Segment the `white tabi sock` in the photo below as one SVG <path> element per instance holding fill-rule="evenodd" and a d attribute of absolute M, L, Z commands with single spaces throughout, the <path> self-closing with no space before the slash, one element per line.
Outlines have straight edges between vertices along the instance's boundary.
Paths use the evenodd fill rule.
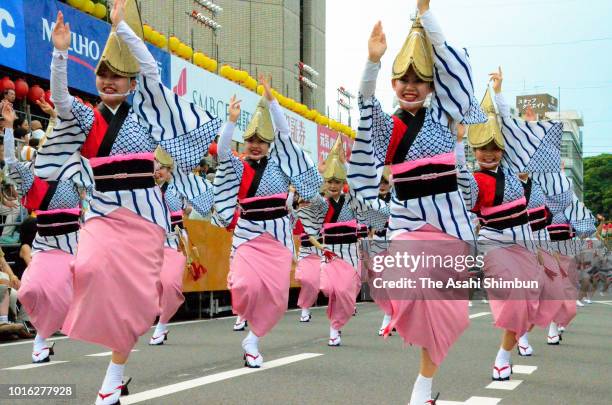
<path fill-rule="evenodd" d="M 48 347 L 47 344 L 46 339 L 41 336 L 38 334 L 36 334 L 33 344 L 33 351 L 36 352 L 41 352 L 43 348 Z"/>
<path fill-rule="evenodd" d="M 500 347 L 495 360 L 495 366 L 499 368 L 500 368 L 509 364 L 510 364 L 511 355 L 511 351 L 507 351 Z"/>
<path fill-rule="evenodd" d="M 389 315 L 385 314 L 383 318 L 382 323 L 380 329 L 385 329 L 390 323 L 392 318 L 391 315 Z"/>
<path fill-rule="evenodd" d="M 414 384 L 412 393 L 410 401 L 410 405 L 424 405 L 426 401 L 431 400 L 431 394 L 433 378 L 429 378 L 422 376 L 424 375 L 419 374 Z"/>
<path fill-rule="evenodd" d="M 523 347 L 527 347 L 529 346 L 528 337 L 528 332 L 527 332 L 519 338 L 518 343 L 519 345 Z"/>
<path fill-rule="evenodd" d="M 111 361 L 109 364 L 100 392 L 104 394 L 108 394 L 112 392 L 122 385 L 123 381 L 123 377 L 125 366 L 125 364 L 116 364 Z"/>
<path fill-rule="evenodd" d="M 167 324 L 159 322 L 158 323 L 153 334 L 154 337 L 158 337 L 160 336 L 168 330 Z"/>
<path fill-rule="evenodd" d="M 551 337 L 557 336 L 559 334 L 557 325 L 555 322 L 551 322 L 549 329 L 548 336 Z"/>
<path fill-rule="evenodd" d="M 301 312 L 301 317 L 305 318 L 309 316 L 310 314 L 310 309 L 306 308 L 307 309 L 302 309 Z"/>
<path fill-rule="evenodd" d="M 259 338 L 251 331 L 250 330 L 247 336 L 242 342 L 242 346 L 243 350 L 250 354 L 254 355 L 259 354 L 258 348 L 258 344 Z"/>
<path fill-rule="evenodd" d="M 335 339 L 339 337 L 339 335 L 338 330 L 337 330 L 332 327 L 330 327 L 330 339 Z"/>

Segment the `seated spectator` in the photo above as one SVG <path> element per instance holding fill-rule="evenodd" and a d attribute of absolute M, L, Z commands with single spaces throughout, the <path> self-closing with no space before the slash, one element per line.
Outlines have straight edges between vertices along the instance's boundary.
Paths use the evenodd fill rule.
<path fill-rule="evenodd" d="M 20 323 L 11 323 L 9 320 L 9 309 L 12 309 L 14 315 L 16 315 L 16 292 L 20 287 L 20 280 L 13 272 L 4 257 L 4 254 L 0 248 L 0 337 L 6 338 L 7 337 L 12 339 L 20 337 L 31 337 L 24 325 Z"/>
<path fill-rule="evenodd" d="M 29 136 L 29 131 L 21 127 L 14 129 L 14 135 L 15 139 L 19 139 L 24 140 Z"/>
<path fill-rule="evenodd" d="M 39 139 L 31 138 L 28 143 L 28 145 L 23 147 L 20 152 L 20 160 L 23 161 L 34 161 L 35 158 L 37 153 L 37 148 L 39 144 L 40 140 Z M 43 135 L 44 137 L 44 132 Z"/>
<path fill-rule="evenodd" d="M 16 94 L 14 89 L 5 89 L 3 93 L 3 101 L 7 101 L 12 104 L 14 103 L 16 98 Z"/>
<path fill-rule="evenodd" d="M 18 200 L 16 191 L 12 185 L 6 183 L 2 183 L 2 190 L 0 193 L 0 215 L 5 217 L 4 224 L 0 240 L 5 243 L 16 243 L 18 235 L 15 235 L 16 229 L 16 224 L 19 218 L 20 212 L 20 205 Z"/>
<path fill-rule="evenodd" d="M 34 139 L 38 140 L 42 139 L 45 134 L 45 132 L 43 129 L 43 127 L 41 122 L 37 120 L 33 120 L 31 123 L 31 138 Z"/>

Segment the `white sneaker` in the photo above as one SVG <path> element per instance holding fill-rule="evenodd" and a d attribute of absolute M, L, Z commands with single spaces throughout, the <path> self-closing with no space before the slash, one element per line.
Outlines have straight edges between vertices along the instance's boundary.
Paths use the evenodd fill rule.
<path fill-rule="evenodd" d="M 519 344 L 518 346 L 517 344 L 518 354 L 521 356 L 527 357 L 532 356 L 533 352 L 533 350 L 532 346 L 528 344 L 527 346 L 522 346 Z"/>
<path fill-rule="evenodd" d="M 50 356 L 55 354 L 54 353 L 54 344 L 53 342 L 50 346 L 46 347 L 43 348 L 38 351 L 33 351 L 32 354 L 32 360 L 33 364 L 46 363 L 50 361 Z"/>
<path fill-rule="evenodd" d="M 588 299 L 589 298 L 584 298 L 583 302 L 587 304 L 591 304 L 593 303 L 592 300 Z"/>
<path fill-rule="evenodd" d="M 334 347 L 341 346 L 341 337 L 339 336 L 335 338 L 330 338 L 328 341 L 328 346 Z"/>
<path fill-rule="evenodd" d="M 312 315 L 310 314 L 306 314 L 308 315 L 301 315 L 300 318 L 300 322 L 302 323 L 306 323 L 311 321 Z"/>
<path fill-rule="evenodd" d="M 237 321 L 233 326 L 233 330 L 236 331 L 244 331 L 247 325 L 247 321 L 245 320 L 243 320 L 239 322 Z"/>
<path fill-rule="evenodd" d="M 483 299 L 480 301 L 484 304 L 488 304 L 488 300 L 487 299 Z"/>
<path fill-rule="evenodd" d="M 254 353 L 256 354 L 245 352 L 243 358 L 245 361 L 245 367 L 252 368 L 260 368 L 263 364 L 263 358 L 261 354 L 259 353 Z"/>
<path fill-rule="evenodd" d="M 468 306 L 470 307 L 473 307 L 473 304 L 471 300 L 468 302 Z"/>
<path fill-rule="evenodd" d="M 167 330 L 156 336 L 152 336 L 149 342 L 149 345 L 163 345 L 167 338 L 169 331 Z"/>
<path fill-rule="evenodd" d="M 493 369 L 492 376 L 492 380 L 497 381 L 506 381 L 510 380 L 510 376 L 512 373 L 512 366 L 509 364 L 499 367 L 494 366 Z"/>
<path fill-rule="evenodd" d="M 547 336 L 547 344 L 550 345 L 559 345 L 560 343 L 560 339 L 559 335 L 554 335 L 556 336 Z"/>
<path fill-rule="evenodd" d="M 584 307 L 585 305 L 579 300 L 577 300 L 576 303 L 577 307 Z"/>

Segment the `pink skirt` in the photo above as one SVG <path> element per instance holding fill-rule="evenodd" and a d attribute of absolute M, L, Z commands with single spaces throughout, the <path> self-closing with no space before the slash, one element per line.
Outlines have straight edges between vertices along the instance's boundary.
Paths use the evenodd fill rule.
<path fill-rule="evenodd" d="M 120 208 L 103 217 L 89 219 L 81 229 L 77 255 L 73 265 L 74 281 L 74 298 L 62 330 L 71 338 L 105 346 L 124 355 L 128 355 L 140 336 L 147 332 L 160 312 L 159 297 L 161 289 L 160 274 L 163 262 L 164 229 L 124 208 Z"/>
<path fill-rule="evenodd" d="M 485 277 L 506 281 L 518 279 L 520 281 L 538 281 L 539 288 L 515 288 L 503 290 L 487 288 L 490 306 L 496 327 L 516 333 L 517 336 L 521 336 L 531 328 L 538 320 L 537 316 L 542 283 L 542 277 L 546 277 L 542 268 L 539 264 L 534 253 L 521 246 L 511 245 L 513 246 L 493 249 L 485 255 L 484 265 Z M 548 325 L 539 323 L 538 326 L 545 327 Z"/>
<path fill-rule="evenodd" d="M 569 298 L 562 301 L 561 309 L 553 316 L 553 321 L 562 326 L 567 326 L 575 317 L 577 313 L 576 301 L 578 293 L 577 288 L 577 268 L 575 260 L 569 256 L 559 255 L 559 260 L 561 268 L 567 276 L 562 276 L 560 280 L 563 286 L 565 296 Z"/>
<path fill-rule="evenodd" d="M 332 261 L 322 265 L 321 276 L 321 290 L 328 299 L 327 315 L 333 329 L 339 330 L 348 323 L 354 313 L 356 302 L 356 297 L 361 285 L 359 277 L 352 265 L 336 256 Z"/>
<path fill-rule="evenodd" d="M 403 296 L 397 296 L 395 292 L 389 292 L 392 308 L 392 319 L 385 332 L 386 334 L 395 328 L 405 343 L 419 346 L 426 349 L 433 363 L 437 365 L 441 364 L 452 346 L 469 325 L 469 316 L 467 292 L 464 299 L 443 299 L 449 294 L 442 294 L 436 299 L 437 291 L 412 290 L 406 289 Z M 469 253 L 469 245 L 452 236 L 445 233 L 430 225 L 426 225 L 416 231 L 402 233 L 393 238 L 390 249 L 390 254 L 399 248 L 400 251 L 419 256 L 423 252 L 429 255 L 465 255 Z M 446 269 L 437 268 L 419 269 L 414 272 L 420 277 L 439 278 Z M 430 241 L 447 241 L 444 243 L 434 243 Z M 390 269 L 385 272 L 390 273 Z"/>
<path fill-rule="evenodd" d="M 561 274 L 557 260 L 548 252 L 540 250 L 544 263 L 543 263 L 545 270 L 557 275 L 552 279 L 546 274 L 542 279 L 542 284 L 541 298 L 536 315 L 536 319 L 534 323 L 539 326 L 544 325 L 548 325 L 553 321 L 555 316 L 563 306 L 564 289 Z"/>
<path fill-rule="evenodd" d="M 164 247 L 164 262 L 162 267 L 160 276 L 162 288 L 160 299 L 160 308 L 161 310 L 159 322 L 167 324 L 177 311 L 184 301 L 183 290 L 183 275 L 186 263 L 186 259 L 184 255 L 173 248 Z"/>
<path fill-rule="evenodd" d="M 389 295 L 385 289 L 379 288 L 373 288 L 372 284 L 373 284 L 375 278 L 380 277 L 384 278 L 383 272 L 376 272 L 372 270 L 371 259 L 367 265 L 368 283 L 370 287 L 370 295 L 373 300 L 382 311 L 387 315 L 391 315 L 393 311 L 391 301 Z M 383 251 L 374 256 L 379 256 L 383 257 L 387 255 L 387 251 Z"/>
<path fill-rule="evenodd" d="M 280 321 L 288 307 L 292 255 L 290 251 L 268 233 L 265 233 L 241 245 L 236 249 L 230 265 L 229 286 L 232 298 L 233 312 L 249 322 L 250 329 L 257 337 L 263 337 Z"/>
<path fill-rule="evenodd" d="M 61 329 L 73 298 L 73 282 L 71 268 L 71 263 L 74 259 L 74 256 L 58 249 L 38 252 L 33 255 L 31 263 L 23 274 L 21 287 L 18 291 L 18 297 L 36 330 L 41 337 L 47 338 Z"/>
<path fill-rule="evenodd" d="M 301 286 L 297 304 L 300 308 L 307 309 L 314 305 L 318 296 L 320 288 L 321 266 L 321 257 L 315 254 L 311 254 L 299 260 L 297 266 L 295 273 L 295 279 L 300 282 Z"/>

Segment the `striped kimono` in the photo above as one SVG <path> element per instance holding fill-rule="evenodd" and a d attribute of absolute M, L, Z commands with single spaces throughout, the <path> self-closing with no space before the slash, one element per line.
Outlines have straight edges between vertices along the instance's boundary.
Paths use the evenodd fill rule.
<path fill-rule="evenodd" d="M 378 191 L 383 166 L 387 163 L 397 163 L 392 166 L 393 186 L 387 237 L 397 242 L 397 249 L 404 252 L 411 251 L 416 255 L 422 252 L 436 254 L 437 244 L 419 242 L 431 239 L 442 239 L 453 246 L 453 252 L 446 251 L 439 254 L 466 254 L 470 248 L 460 240 L 473 242 L 475 238 L 463 198 L 455 183 L 455 164 L 454 151 L 457 137 L 450 131 L 453 123 L 475 124 L 485 122 L 486 118 L 474 96 L 471 68 L 467 52 L 449 46 L 432 14 L 430 10 L 421 16 L 421 22 L 432 45 L 434 64 L 434 88 L 429 105 L 418 113 L 423 123 L 404 156 L 391 156 L 394 152 L 391 147 L 393 135 L 406 126 L 401 116 L 409 113 L 400 111 L 392 116 L 383 112 L 380 102 L 373 96 L 379 65 L 368 62 L 363 77 L 359 97 L 360 121 L 349 164 L 348 182 L 352 190 L 373 207 L 380 206 Z M 467 299 L 460 301 L 445 300 L 438 297 L 431 300 L 423 299 L 424 291 L 387 290 L 393 307 L 393 317 L 386 331 L 396 328 L 405 342 L 426 348 L 433 362 L 439 365 L 452 345 L 469 324 Z M 400 199 L 395 178 L 402 166 L 407 165 L 417 169 L 440 162 L 449 167 L 448 173 L 440 173 L 452 186 L 439 193 L 431 193 L 425 184 L 408 190 L 420 190 L 416 195 Z M 426 270 L 420 267 L 416 273 L 423 277 Z"/>
<path fill-rule="evenodd" d="M 117 28 L 117 33 L 140 63 L 141 68 L 132 105 L 123 102 L 115 112 L 103 104 L 92 110 L 68 93 L 67 68 L 68 53 L 54 50 L 51 68 L 51 87 L 59 121 L 36 160 L 36 174 L 44 179 L 51 180 L 67 176 L 90 181 L 96 185 L 82 231 L 75 263 L 75 296 L 63 330 L 72 338 L 103 345 L 128 356 L 138 337 L 146 332 L 159 312 L 160 273 L 163 261 L 164 236 L 170 231 L 170 219 L 159 188 L 153 181 L 153 152 L 159 144 L 171 155 L 180 169 L 187 172 L 196 167 L 217 133 L 220 123 L 207 112 L 178 97 L 162 84 L 156 62 L 143 43 L 123 21 Z"/>
<path fill-rule="evenodd" d="M 248 321 L 253 333 L 260 337 L 268 333 L 281 318 L 287 309 L 291 266 L 295 248 L 293 238 L 293 223 L 288 207 L 285 215 L 268 219 L 254 220 L 244 218 L 244 207 L 248 201 L 287 200 L 289 185 L 293 185 L 302 198 L 309 201 L 317 194 L 322 182 L 321 178 L 313 162 L 291 138 L 287 122 L 279 103 L 275 100 L 269 104 L 276 137 L 270 148 L 269 157 L 262 158 L 259 162 L 245 162 L 233 155 L 230 147 L 235 124 L 227 121 L 222 128 L 218 147 L 220 163 L 214 181 L 214 201 L 216 214 L 222 224 L 233 229 L 233 237 L 229 281 L 233 310 L 242 319 Z M 259 170 L 260 175 L 256 190 L 247 190 L 254 195 L 240 194 L 249 180 L 248 174 L 251 170 Z"/>

